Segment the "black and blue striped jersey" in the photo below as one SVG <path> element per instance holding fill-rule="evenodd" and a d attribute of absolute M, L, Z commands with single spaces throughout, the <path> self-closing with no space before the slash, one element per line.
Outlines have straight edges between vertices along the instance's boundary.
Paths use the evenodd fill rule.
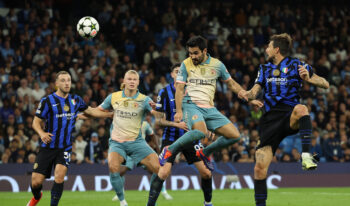
<path fill-rule="evenodd" d="M 44 120 L 45 120 L 45 131 L 53 134 L 51 143 L 46 144 L 41 142 L 40 146 L 47 148 L 61 148 L 68 149 L 72 147 L 72 137 L 71 135 L 74 128 L 77 115 L 79 111 L 85 111 L 88 107 L 81 97 L 77 95 L 73 95 L 69 94 L 67 98 L 61 97 L 54 93 L 42 98 L 36 111 L 36 116 Z"/>
<path fill-rule="evenodd" d="M 160 112 L 164 112 L 166 115 L 166 120 L 169 121 L 174 121 L 174 116 L 176 112 L 175 95 L 175 89 L 174 84 L 170 84 L 160 90 L 157 99 L 156 110 Z M 165 127 L 163 131 L 163 132 L 162 140 L 175 141 L 185 133 L 185 131 L 181 129 L 174 127 Z"/>
<path fill-rule="evenodd" d="M 263 89 L 264 93 L 264 104 L 266 112 L 270 110 L 279 103 L 287 104 L 294 107 L 295 105 L 300 104 L 300 97 L 299 93 L 302 85 L 302 79 L 300 78 L 298 69 L 299 69 L 298 65 L 304 65 L 309 72 L 310 78 L 313 74 L 313 70 L 311 66 L 303 62 L 296 58 L 289 57 L 285 57 L 277 66 L 271 63 L 260 65 L 258 75 L 255 81 L 256 84 L 260 84 Z"/>

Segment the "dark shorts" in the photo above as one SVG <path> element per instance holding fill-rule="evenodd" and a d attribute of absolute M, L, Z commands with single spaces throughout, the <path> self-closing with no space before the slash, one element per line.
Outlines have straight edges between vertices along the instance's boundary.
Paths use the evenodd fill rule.
<path fill-rule="evenodd" d="M 52 168 L 56 166 L 56 164 L 60 164 L 66 166 L 67 168 L 70 162 L 71 149 L 66 151 L 65 149 L 58 149 L 40 148 L 39 152 L 36 158 L 33 169 L 33 172 L 39 173 L 45 175 L 46 178 L 50 178 L 51 174 Z"/>
<path fill-rule="evenodd" d="M 197 144 L 193 143 L 188 145 L 189 146 L 182 150 L 181 151 L 184 155 L 188 164 L 192 164 L 195 162 L 201 161 L 196 155 L 196 151 L 195 147 L 196 148 L 198 149 L 201 145 L 199 141 Z M 172 141 L 166 140 L 162 140 L 161 151 L 162 151 L 165 146 L 168 146 L 172 144 L 174 142 Z M 175 156 L 171 156 L 167 161 L 168 162 L 174 164 L 174 163 L 176 156 L 175 154 Z"/>
<path fill-rule="evenodd" d="M 290 120 L 292 112 L 294 107 L 287 105 L 283 104 L 279 104 L 269 111 L 263 114 L 260 120 L 259 133 L 260 138 L 258 143 L 257 150 L 265 146 L 271 146 L 274 155 L 282 140 L 289 135 L 296 134 L 299 130 L 293 130 L 290 126 Z"/>

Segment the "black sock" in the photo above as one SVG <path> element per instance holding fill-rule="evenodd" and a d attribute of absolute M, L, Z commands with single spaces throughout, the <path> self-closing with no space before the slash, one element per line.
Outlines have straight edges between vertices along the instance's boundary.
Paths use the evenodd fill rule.
<path fill-rule="evenodd" d="M 255 199 L 256 205 L 257 206 L 266 206 L 267 192 L 267 190 L 266 179 L 262 180 L 254 180 Z"/>
<path fill-rule="evenodd" d="M 63 190 L 63 183 L 56 183 L 55 180 L 52 188 L 51 191 L 51 206 L 57 206 L 61 197 Z"/>
<path fill-rule="evenodd" d="M 152 183 L 151 184 L 150 192 L 149 193 L 149 197 L 148 201 L 147 206 L 155 206 L 157 200 L 162 188 L 164 180 L 160 179 L 158 175 L 154 178 L 154 179 Z"/>
<path fill-rule="evenodd" d="M 211 202 L 212 196 L 212 177 L 208 179 L 206 179 L 202 178 L 201 181 L 201 186 L 204 194 L 204 198 L 207 203 Z"/>
<path fill-rule="evenodd" d="M 309 152 L 310 150 L 311 139 L 312 129 L 312 125 L 310 115 L 305 115 L 299 119 L 299 131 L 301 139 L 302 145 L 302 152 Z"/>
<path fill-rule="evenodd" d="M 42 185 L 38 186 L 40 187 L 34 188 L 33 188 L 31 184 L 31 190 L 33 195 L 36 200 L 39 200 L 41 196 L 41 193 Z"/>

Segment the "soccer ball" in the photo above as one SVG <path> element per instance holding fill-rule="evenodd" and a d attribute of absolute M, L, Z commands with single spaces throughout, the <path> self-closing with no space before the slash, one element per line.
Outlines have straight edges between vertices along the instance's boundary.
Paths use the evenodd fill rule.
<path fill-rule="evenodd" d="M 99 30 L 99 24 L 95 18 L 88 16 L 87 16 L 80 19 L 77 25 L 77 30 L 80 36 L 84 37 L 82 38 L 88 38 L 86 39 L 92 38 L 96 36 Z"/>

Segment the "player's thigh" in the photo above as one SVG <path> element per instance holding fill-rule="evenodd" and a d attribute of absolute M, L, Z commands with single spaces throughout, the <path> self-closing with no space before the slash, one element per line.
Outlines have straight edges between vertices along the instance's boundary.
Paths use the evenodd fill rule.
<path fill-rule="evenodd" d="M 120 172 L 121 168 L 121 164 L 123 163 L 125 159 L 120 153 L 112 151 L 111 150 L 108 154 L 108 161 L 109 171 L 113 173 L 118 172 Z"/>
<path fill-rule="evenodd" d="M 210 170 L 204 165 L 203 161 L 196 161 L 198 162 L 194 162 L 195 167 L 196 167 L 199 172 L 201 177 L 204 179 L 209 179 L 212 175 Z"/>
<path fill-rule="evenodd" d="M 220 136 L 223 136 L 227 138 L 238 138 L 240 135 L 238 129 L 231 123 L 227 123 L 227 124 L 216 129 L 215 132 L 217 134 Z"/>
<path fill-rule="evenodd" d="M 149 160 L 149 155 L 152 154 L 151 157 L 156 158 L 158 162 L 157 156 L 155 152 L 147 143 L 142 137 L 138 137 L 135 141 L 126 142 L 125 147 L 126 145 L 126 149 L 127 155 L 129 155 L 133 160 L 135 165 L 138 165 L 143 159 Z"/>
<path fill-rule="evenodd" d="M 152 153 L 150 154 L 146 157 L 140 161 L 140 163 L 146 166 L 149 172 L 150 170 L 153 174 L 154 173 L 158 174 L 160 165 L 159 163 L 158 156 L 157 157 L 156 153 Z"/>
<path fill-rule="evenodd" d="M 159 169 L 158 175 L 160 179 L 164 180 L 167 179 L 167 178 L 171 173 L 172 164 L 174 163 L 166 162 L 163 167 L 162 165 Z"/>
<path fill-rule="evenodd" d="M 64 178 L 66 174 L 68 169 L 67 166 L 60 164 L 56 164 L 54 174 L 54 178 L 56 183 L 62 183 L 64 182 Z"/>
<path fill-rule="evenodd" d="M 33 172 L 32 174 L 31 183 L 34 188 L 38 187 L 38 186 L 42 185 L 42 184 L 45 179 L 45 175 L 41 174 L 42 173 Z"/>

